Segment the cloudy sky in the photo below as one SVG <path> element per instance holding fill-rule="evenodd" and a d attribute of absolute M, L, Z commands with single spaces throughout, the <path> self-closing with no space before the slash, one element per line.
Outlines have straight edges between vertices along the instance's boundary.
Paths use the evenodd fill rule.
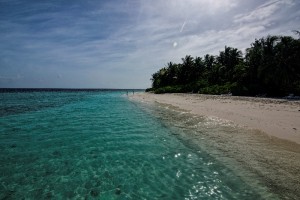
<path fill-rule="evenodd" d="M 293 35 L 292 30 L 300 30 L 300 0 L 294 0 L 0 0 L 0 87 L 49 87 L 72 88 L 145 88 L 151 85 L 150 76 L 169 61 L 178 62 L 186 55 L 202 56 L 207 53 L 215 55 L 226 45 L 244 50 L 257 38 L 269 35 Z"/>

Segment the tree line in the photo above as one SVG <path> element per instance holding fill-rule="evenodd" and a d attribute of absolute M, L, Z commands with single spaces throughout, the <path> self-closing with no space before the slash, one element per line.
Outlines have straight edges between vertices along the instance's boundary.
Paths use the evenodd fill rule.
<path fill-rule="evenodd" d="M 269 36 L 260 39 L 256 39 L 246 51 L 244 55 L 236 48 L 225 46 L 225 49 L 215 56 L 207 54 L 202 57 L 193 57 L 189 55 L 182 58 L 182 63 L 176 63 L 170 62 L 151 76 L 152 88 L 149 88 L 145 91 L 151 91 L 157 93 L 168 93 L 187 92 L 209 94 L 226 94 L 250 96 L 264 95 L 265 96 L 284 96 L 291 94 L 300 95 L 300 38 L 296 39 L 290 36 Z M 294 32 L 300 36 L 299 31 Z"/>

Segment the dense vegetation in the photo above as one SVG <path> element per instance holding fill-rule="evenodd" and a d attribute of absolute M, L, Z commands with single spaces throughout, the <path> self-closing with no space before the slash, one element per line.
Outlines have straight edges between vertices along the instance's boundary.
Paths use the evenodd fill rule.
<path fill-rule="evenodd" d="M 210 94 L 223 94 L 230 93 L 234 95 L 241 95 L 254 96 L 258 95 L 273 96 L 284 96 L 292 93 L 296 95 L 300 95 L 300 40 L 289 36 L 268 36 L 264 38 L 257 39 L 252 43 L 250 48 L 246 49 L 245 55 L 238 49 L 230 47 L 225 47 L 224 51 L 220 51 L 219 55 L 215 56 L 207 54 L 203 57 L 198 57 L 194 58 L 189 55 L 182 59 L 182 63 L 174 63 L 170 62 L 164 67 L 152 75 L 152 87 L 145 91 L 152 91 L 156 93 L 179 92 L 188 92 Z"/>

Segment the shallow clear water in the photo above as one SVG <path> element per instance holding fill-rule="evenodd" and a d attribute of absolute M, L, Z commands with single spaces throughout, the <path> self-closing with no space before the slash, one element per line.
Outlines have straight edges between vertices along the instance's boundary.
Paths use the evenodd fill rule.
<path fill-rule="evenodd" d="M 265 199 L 259 188 L 251 187 L 232 169 L 213 156 L 203 148 L 197 148 L 188 142 L 188 135 L 179 137 L 177 131 L 183 130 L 173 128 L 164 123 L 151 107 L 129 101 L 124 92 L 95 92 L 82 91 L 78 92 L 40 92 L 18 93 L 0 93 L 1 106 L 0 119 L 0 199 L 124 199 Z"/>

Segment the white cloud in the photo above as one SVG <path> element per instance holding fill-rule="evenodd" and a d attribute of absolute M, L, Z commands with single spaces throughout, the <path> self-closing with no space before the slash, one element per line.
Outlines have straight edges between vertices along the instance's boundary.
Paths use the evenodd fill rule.
<path fill-rule="evenodd" d="M 157 0 L 153 1 L 143 1 L 141 10 L 148 16 L 154 17 L 160 15 L 173 18 L 176 17 L 195 17 L 200 16 L 198 15 L 216 14 L 219 12 L 227 12 L 238 5 L 238 0 L 184 0 L 186 1 L 178 0 L 163 0 L 165 1 Z M 192 15 L 197 14 L 197 16 Z"/>
<path fill-rule="evenodd" d="M 62 11 L 58 10 L 51 12 L 40 12 L 22 19 L 20 24 L 19 15 L 14 15 L 18 20 L 10 19 L 0 21 L 0 44 L 0 71 L 10 75 L 19 71 L 26 75 L 33 77 L 43 76 L 51 88 L 51 79 L 55 80 L 56 86 L 64 87 L 63 83 L 68 87 L 84 85 L 96 87 L 134 87 L 135 83 L 137 88 L 150 86 L 150 75 L 170 61 L 179 63 L 181 58 L 188 54 L 194 56 L 202 56 L 207 53 L 215 55 L 226 45 L 242 49 L 250 46 L 254 39 L 262 37 L 268 34 L 284 34 L 291 30 L 299 27 L 298 22 L 300 17 L 299 4 L 296 0 L 281 0 L 244 2 L 236 0 L 144 0 L 140 1 L 122 1 L 120 6 L 111 1 L 104 3 L 94 2 L 93 7 L 86 10 L 81 7 L 71 6 Z M 14 68 L 14 71 L 9 73 L 9 67 Z M 53 74 L 47 77 L 40 74 Z M 8 79 L 4 77 L 0 77 L 3 81 Z M 8 64 L 4 71 L 3 65 Z M 39 6 L 43 6 L 42 2 Z"/>
<path fill-rule="evenodd" d="M 294 4 L 294 0 L 272 0 L 265 3 L 258 7 L 250 13 L 242 14 L 235 16 L 234 22 L 238 23 L 242 23 L 253 22 L 259 20 L 264 20 L 270 17 L 276 12 L 280 9 L 285 6 L 293 6 Z"/>

